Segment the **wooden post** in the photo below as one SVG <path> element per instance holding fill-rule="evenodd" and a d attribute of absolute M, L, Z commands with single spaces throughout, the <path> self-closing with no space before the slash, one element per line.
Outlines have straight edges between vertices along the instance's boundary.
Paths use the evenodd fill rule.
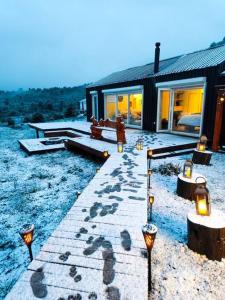
<path fill-rule="evenodd" d="M 200 254 L 206 255 L 208 259 L 221 261 L 222 258 L 225 258 L 225 215 L 221 211 L 217 210 L 212 210 L 211 216 L 199 216 L 194 212 L 190 212 L 187 217 L 188 237 L 188 247 L 192 250 Z"/>
<path fill-rule="evenodd" d="M 39 138 L 39 131 L 40 130 L 36 129 L 36 138 Z"/>
<path fill-rule="evenodd" d="M 185 178 L 181 172 L 178 176 L 177 183 L 177 195 L 184 198 L 192 201 L 193 199 L 194 201 L 194 194 L 195 190 L 198 185 L 206 185 L 206 178 L 203 176 L 199 174 L 195 173 L 192 174 L 192 178 Z M 196 182 L 196 180 L 199 176 L 198 182 Z"/>
<path fill-rule="evenodd" d="M 219 95 L 217 99 L 216 112 L 214 128 L 213 141 L 212 146 L 212 150 L 216 152 L 217 151 L 219 150 L 219 146 L 221 134 L 222 125 L 223 115 L 224 101 L 224 97 L 220 96 Z"/>

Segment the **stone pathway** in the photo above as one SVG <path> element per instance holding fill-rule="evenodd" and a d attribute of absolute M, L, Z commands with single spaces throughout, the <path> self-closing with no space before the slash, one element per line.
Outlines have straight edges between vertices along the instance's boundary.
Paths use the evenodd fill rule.
<path fill-rule="evenodd" d="M 66 216 L 50 237 L 34 260 L 5 299 L 18 300 L 44 299 L 73 300 L 87 299 L 92 300 L 99 299 L 120 300 L 138 300 L 147 299 L 147 263 L 145 245 L 140 227 L 146 222 L 146 197 L 147 193 L 146 186 L 146 150 L 137 152 L 131 148 L 128 153 L 113 153 L 80 196 Z"/>

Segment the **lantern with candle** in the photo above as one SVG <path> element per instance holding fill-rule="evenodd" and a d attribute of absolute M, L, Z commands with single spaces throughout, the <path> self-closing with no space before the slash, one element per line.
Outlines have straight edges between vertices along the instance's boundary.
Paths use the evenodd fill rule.
<path fill-rule="evenodd" d="M 192 177 L 193 166 L 193 162 L 190 160 L 186 160 L 186 161 L 183 168 L 183 175 L 186 179 L 187 178 L 191 179 Z"/>
<path fill-rule="evenodd" d="M 197 145 L 197 150 L 201 152 L 204 152 L 206 149 L 207 141 L 207 137 L 204 135 L 202 135 L 198 144 Z"/>
<path fill-rule="evenodd" d="M 117 149 L 118 153 L 123 153 L 123 143 L 122 142 L 118 142 L 117 145 Z"/>
<path fill-rule="evenodd" d="M 206 186 L 202 184 L 203 185 L 198 185 L 194 193 L 194 198 L 196 206 L 196 211 L 197 215 L 206 216 L 210 216 L 211 212 L 211 207 L 209 191 L 206 187 Z"/>

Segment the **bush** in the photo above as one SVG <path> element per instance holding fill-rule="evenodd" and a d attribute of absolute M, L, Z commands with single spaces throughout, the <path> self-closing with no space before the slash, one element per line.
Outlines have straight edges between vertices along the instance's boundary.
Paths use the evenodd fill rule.
<path fill-rule="evenodd" d="M 29 116 L 25 116 L 23 120 L 23 123 L 27 123 L 31 122 L 31 117 Z"/>
<path fill-rule="evenodd" d="M 177 175 L 181 172 L 181 168 L 180 165 L 178 165 L 171 163 L 165 163 L 161 165 L 157 168 L 153 168 L 153 172 L 160 173 L 161 175 L 168 176 Z"/>
<path fill-rule="evenodd" d="M 65 117 L 71 117 L 75 116 L 75 110 L 73 105 L 72 104 L 68 105 L 68 106 L 65 112 Z"/>
<path fill-rule="evenodd" d="M 13 127 L 15 126 L 15 122 L 13 118 L 8 118 L 7 120 L 8 126 Z"/>
<path fill-rule="evenodd" d="M 34 123 L 43 122 L 44 120 L 44 116 L 40 113 L 34 113 L 32 116 L 31 121 Z"/>

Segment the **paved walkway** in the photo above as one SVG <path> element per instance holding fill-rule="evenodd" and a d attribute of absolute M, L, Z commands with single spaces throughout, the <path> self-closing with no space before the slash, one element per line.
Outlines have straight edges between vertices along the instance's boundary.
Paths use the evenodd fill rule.
<path fill-rule="evenodd" d="M 48 299 L 81 299 L 138 300 L 147 299 L 147 260 L 145 256 L 145 246 L 140 227 L 146 222 L 146 197 L 147 193 L 146 186 L 146 151 L 128 150 L 129 152 L 121 154 L 115 153 L 109 158 L 80 196 L 66 216 L 50 237 L 34 260 L 29 266 L 27 271 L 23 274 L 6 298 L 14 300 L 28 300 L 41 298 Z"/>

